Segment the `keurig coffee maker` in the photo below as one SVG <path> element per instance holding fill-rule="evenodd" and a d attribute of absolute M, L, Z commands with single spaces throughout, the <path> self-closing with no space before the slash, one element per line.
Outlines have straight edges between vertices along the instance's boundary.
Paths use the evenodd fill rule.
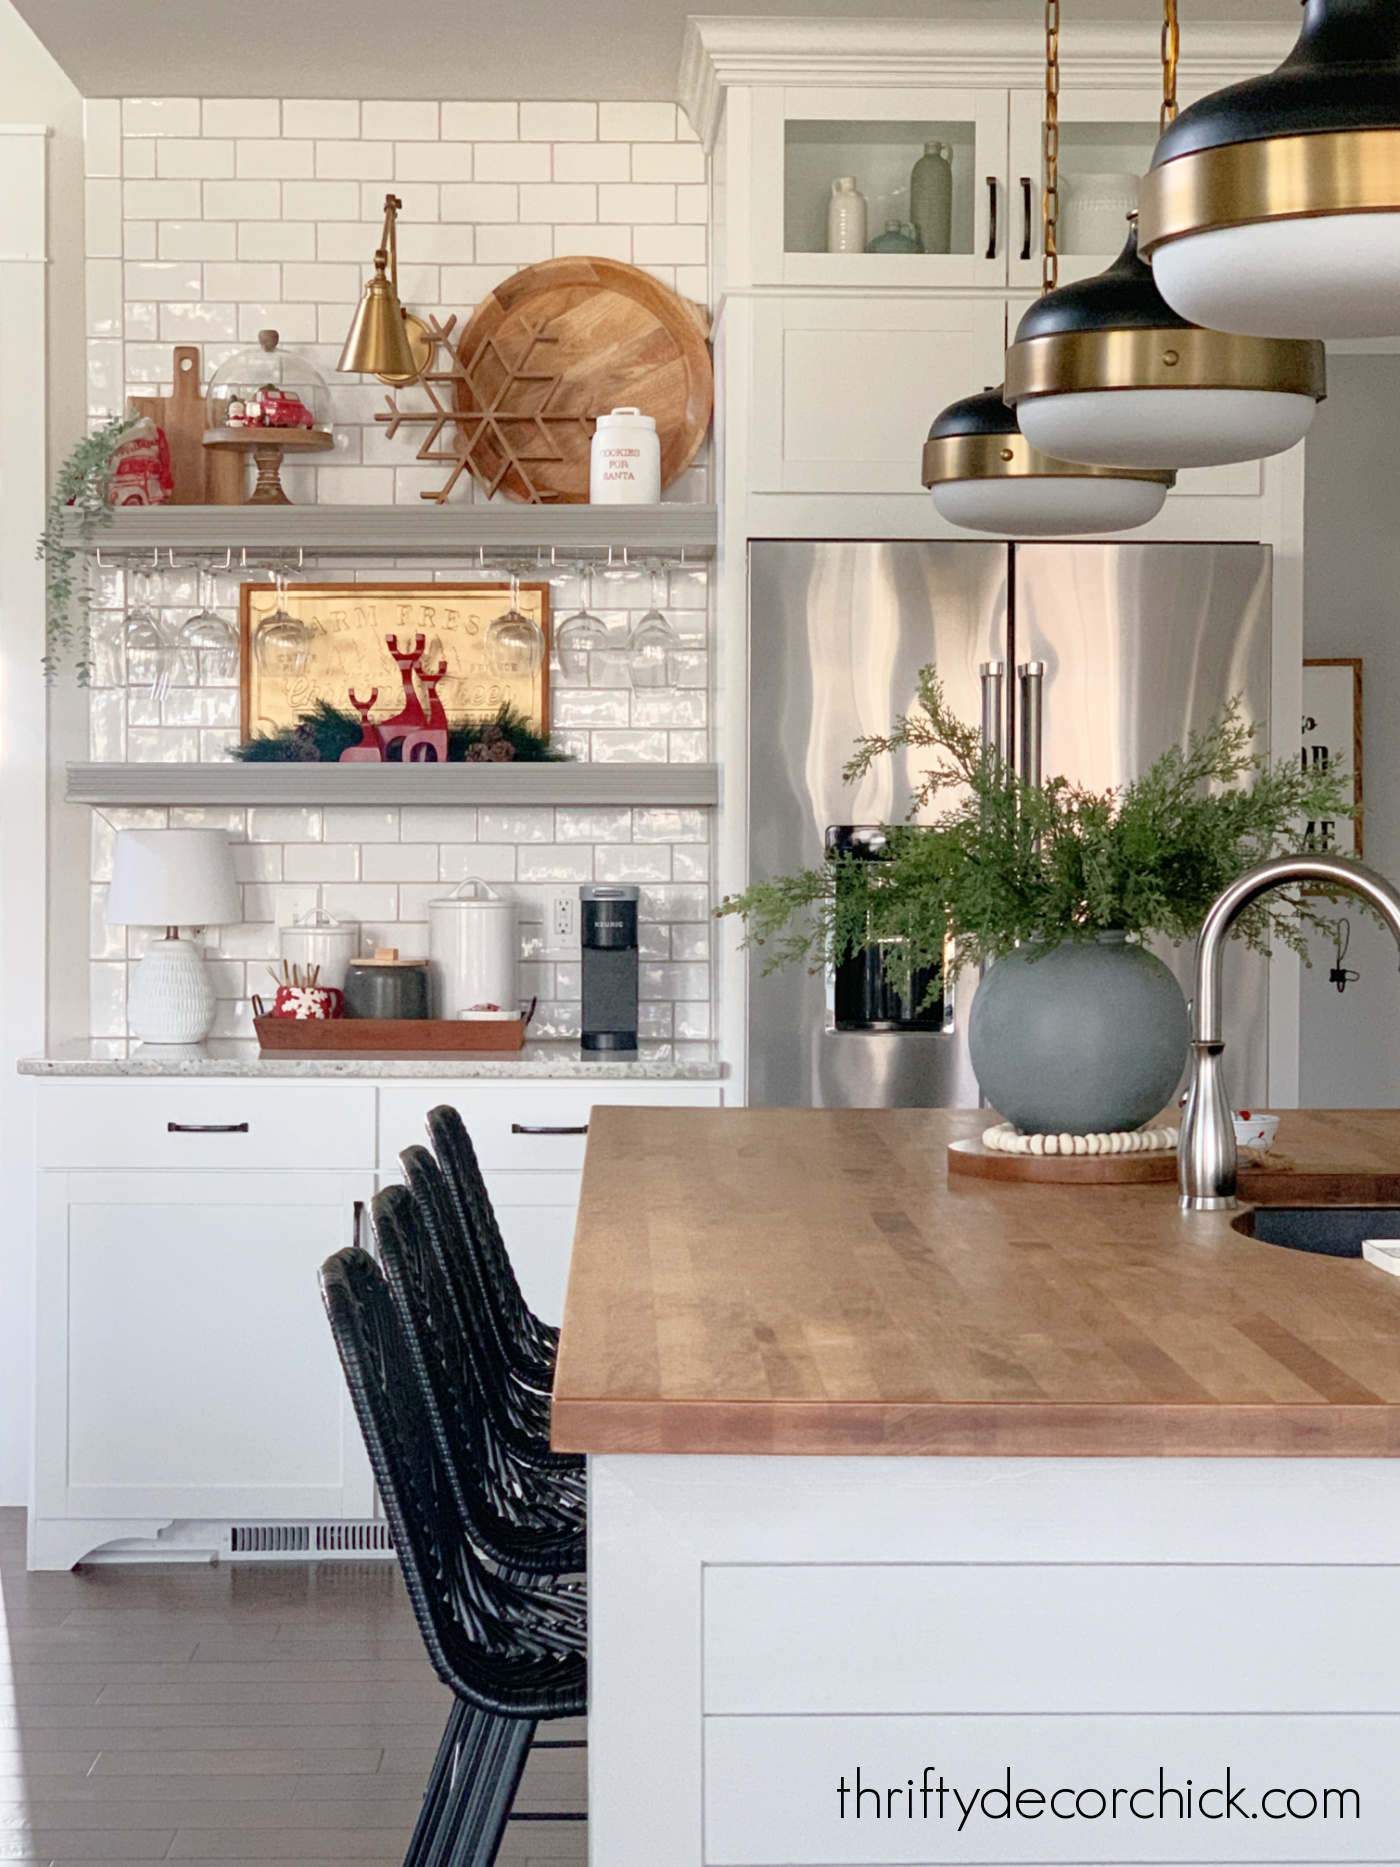
<path fill-rule="evenodd" d="M 636 886 L 588 884 L 580 888 L 581 914 L 582 1002 L 581 1048 L 596 1051 L 633 1051 L 637 1048 L 639 962 L 637 933 L 639 890 Z"/>

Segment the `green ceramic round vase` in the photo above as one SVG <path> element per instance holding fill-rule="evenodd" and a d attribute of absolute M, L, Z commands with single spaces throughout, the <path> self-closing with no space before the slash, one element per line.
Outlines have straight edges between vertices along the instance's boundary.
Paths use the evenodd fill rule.
<path fill-rule="evenodd" d="M 1189 1019 L 1183 991 L 1168 968 L 1142 946 L 1128 943 L 1122 933 L 1103 933 L 1093 942 L 1031 943 L 993 964 L 977 986 L 969 1024 L 970 1059 L 980 1087 L 992 1108 L 1024 1134 L 1135 1131 L 1161 1111 L 1176 1091 L 1189 1051 Z"/>

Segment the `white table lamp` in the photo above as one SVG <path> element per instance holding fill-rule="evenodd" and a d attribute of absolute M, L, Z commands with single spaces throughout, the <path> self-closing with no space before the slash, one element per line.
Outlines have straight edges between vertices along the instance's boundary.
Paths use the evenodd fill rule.
<path fill-rule="evenodd" d="M 132 1035 L 151 1043 L 182 1044 L 199 1042 L 208 1035 L 215 1013 L 215 993 L 196 944 L 179 936 L 179 928 L 232 924 L 242 920 L 242 910 L 225 830 L 119 830 L 106 912 L 107 924 L 165 927 L 165 937 L 154 942 L 136 970 L 129 992 L 128 1021 Z"/>

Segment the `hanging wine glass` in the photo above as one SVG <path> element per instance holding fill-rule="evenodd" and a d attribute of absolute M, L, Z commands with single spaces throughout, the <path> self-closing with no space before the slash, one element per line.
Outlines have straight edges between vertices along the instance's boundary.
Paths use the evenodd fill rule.
<path fill-rule="evenodd" d="M 519 609 L 519 573 L 511 572 L 510 608 L 489 624 L 486 634 L 486 650 L 494 671 L 504 679 L 530 679 L 542 666 L 544 655 L 544 636 L 539 624 Z"/>
<path fill-rule="evenodd" d="M 674 658 L 679 645 L 679 636 L 660 609 L 660 568 L 652 566 L 652 608 L 641 617 L 630 635 L 627 651 L 629 676 L 634 689 L 653 690 L 675 684 Z"/>
<path fill-rule="evenodd" d="M 581 608 L 563 620 L 556 630 L 554 639 L 559 669 L 565 680 L 581 685 L 590 685 L 593 679 L 594 655 L 607 650 L 609 642 L 606 624 L 589 609 L 593 595 L 593 575 L 591 566 L 582 570 L 583 600 Z"/>
<path fill-rule="evenodd" d="M 123 635 L 127 680 L 130 685 L 147 688 L 153 701 L 161 699 L 169 689 L 176 659 L 176 652 L 154 606 L 156 577 L 154 569 L 134 568 L 128 572 L 132 601 L 126 613 Z"/>
<path fill-rule="evenodd" d="M 200 609 L 185 622 L 177 638 L 178 647 L 195 657 L 198 670 L 212 680 L 226 680 L 238 671 L 238 636 L 233 624 L 214 609 L 215 582 L 211 566 L 201 561 L 198 569 Z"/>
<path fill-rule="evenodd" d="M 280 572 L 275 574 L 276 608 L 258 624 L 253 636 L 252 649 L 263 676 L 276 680 L 286 680 L 305 672 L 309 663 L 314 633 L 306 622 L 286 610 L 286 577 Z"/>

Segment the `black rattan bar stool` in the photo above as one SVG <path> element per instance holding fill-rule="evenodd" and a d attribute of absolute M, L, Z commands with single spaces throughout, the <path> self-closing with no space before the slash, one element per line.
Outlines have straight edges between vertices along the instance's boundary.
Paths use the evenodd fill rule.
<path fill-rule="evenodd" d="M 551 1386 L 559 1339 L 558 1330 L 536 1316 L 524 1299 L 508 1255 L 470 1137 L 457 1109 L 443 1104 L 429 1112 L 427 1124 L 430 1143 L 440 1165 L 468 1247 L 471 1251 L 502 1349 L 523 1380 L 548 1390 Z"/>
<path fill-rule="evenodd" d="M 524 1587 L 487 1568 L 476 1553 L 437 1446 L 399 1317 L 382 1274 L 367 1253 L 351 1247 L 328 1259 L 320 1271 L 323 1297 L 372 1465 L 385 1504 L 401 1569 L 432 1666 L 455 1695 L 404 1867 L 493 1867 L 538 1722 L 580 1715 L 586 1710 L 585 1617 L 581 1593 L 569 1585 Z"/>
<path fill-rule="evenodd" d="M 517 1423 L 501 1424 L 509 1409 L 496 1389 L 503 1376 L 471 1313 L 464 1315 L 433 1238 L 437 1216 L 432 1209 L 444 1197 L 432 1158 L 419 1149 L 423 1161 L 408 1162 L 410 1187 L 391 1186 L 376 1196 L 372 1207 L 380 1259 L 406 1338 L 434 1438 L 454 1490 L 457 1505 L 482 1553 L 515 1573 L 555 1576 L 581 1572 L 586 1562 L 582 1492 L 572 1467 L 556 1465 L 559 1455 L 523 1460 L 516 1452 Z"/>

